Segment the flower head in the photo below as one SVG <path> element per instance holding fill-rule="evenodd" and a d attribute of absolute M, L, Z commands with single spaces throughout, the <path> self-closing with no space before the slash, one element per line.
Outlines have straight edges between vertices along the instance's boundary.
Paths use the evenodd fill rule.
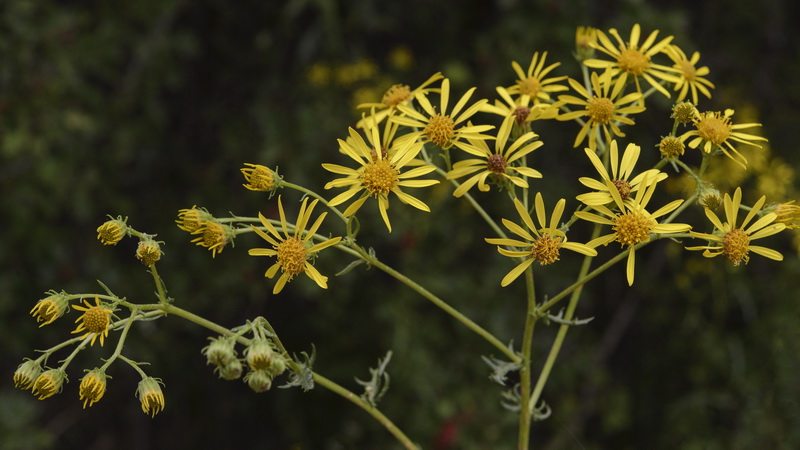
<path fill-rule="evenodd" d="M 501 282 L 501 286 L 506 286 L 512 282 L 527 268 L 536 260 L 542 265 L 551 264 L 559 259 L 561 249 L 566 249 L 590 256 L 594 256 L 598 253 L 589 245 L 567 241 L 565 233 L 558 228 L 564 210 L 565 200 L 560 199 L 551 213 L 550 221 L 546 222 L 546 212 L 541 193 L 537 193 L 535 200 L 535 210 L 539 226 L 535 225 L 533 220 L 524 206 L 518 199 L 514 197 L 514 205 L 527 230 L 514 222 L 504 219 L 502 221 L 505 227 L 511 232 L 524 240 L 500 238 L 485 238 L 487 243 L 498 245 L 498 252 L 507 257 L 526 258 L 507 274 Z M 510 250 L 500 246 L 519 248 L 521 250 Z"/>
<path fill-rule="evenodd" d="M 163 253 L 160 248 L 159 243 L 151 238 L 148 237 L 141 240 L 138 245 L 136 252 L 136 256 L 145 266 L 149 267 L 159 261 Z"/>
<path fill-rule="evenodd" d="M 437 72 L 416 88 L 412 90 L 409 85 L 401 84 L 394 84 L 384 93 L 379 103 L 365 103 L 357 105 L 357 109 L 369 109 L 373 110 L 372 119 L 376 124 L 382 122 L 382 120 L 394 113 L 399 105 L 409 105 L 416 96 L 438 90 L 427 88 L 433 83 L 444 78 L 442 74 Z M 357 126 L 362 127 L 361 121 Z"/>
<path fill-rule="evenodd" d="M 38 397 L 39 401 L 45 399 L 54 395 L 62 390 L 67 377 L 65 371 L 61 369 L 48 369 L 40 374 L 36 379 L 32 387 L 32 391 L 33 395 Z"/>
<path fill-rule="evenodd" d="M 676 158 L 684 154 L 685 147 L 683 141 L 678 138 L 674 136 L 667 136 L 662 138 L 657 147 L 663 158 Z"/>
<path fill-rule="evenodd" d="M 691 232 L 692 236 L 710 241 L 708 246 L 686 247 L 690 250 L 704 250 L 703 256 L 710 258 L 722 254 L 726 256 L 736 267 L 742 262 L 748 264 L 750 251 L 773 260 L 782 261 L 784 257 L 779 252 L 765 247 L 750 245 L 752 241 L 778 233 L 786 228 L 786 224 L 777 222 L 778 216 L 774 213 L 765 214 L 753 223 L 749 224 L 760 212 L 766 199 L 763 195 L 752 207 L 741 224 L 737 225 L 738 213 L 741 204 L 742 191 L 738 187 L 731 198 L 726 192 L 723 199 L 726 222 L 722 222 L 714 212 L 706 207 L 705 214 L 715 228 L 712 234 Z"/>
<path fill-rule="evenodd" d="M 691 97 L 693 104 L 698 104 L 698 91 L 708 98 L 712 98 L 709 89 L 714 89 L 714 85 L 703 77 L 709 74 L 710 70 L 705 66 L 698 68 L 696 66 L 699 60 L 700 56 L 699 52 L 694 52 L 691 58 L 687 58 L 686 54 L 678 47 L 674 45 L 668 45 L 665 49 L 665 53 L 671 58 L 674 63 L 674 68 L 678 69 L 678 80 L 675 84 L 674 90 L 679 92 L 676 102 L 682 102 L 691 90 Z"/>
<path fill-rule="evenodd" d="M 192 233 L 199 229 L 204 222 L 213 219 L 213 216 L 203 208 L 198 209 L 196 205 L 191 208 L 179 210 L 178 219 L 176 222 L 179 228 L 182 230 Z"/>
<path fill-rule="evenodd" d="M 614 202 L 614 198 L 609 190 L 611 185 L 624 202 L 633 202 L 631 196 L 641 188 L 643 183 L 647 179 L 651 183 L 657 183 L 667 178 L 667 174 L 655 169 L 647 170 L 631 178 L 640 153 L 640 146 L 631 143 L 627 145 L 621 160 L 619 158 L 617 141 L 613 140 L 610 145 L 610 159 L 611 173 L 608 172 L 595 152 L 585 149 L 587 155 L 600 176 L 599 180 L 586 177 L 579 178 L 580 182 L 585 186 L 597 191 L 576 196 L 578 200 L 589 206 L 604 205 Z"/>
<path fill-rule="evenodd" d="M 73 305 L 72 308 L 84 312 L 75 322 L 79 322 L 78 326 L 72 333 L 86 332 L 80 338 L 82 339 L 92 334 L 91 346 L 99 336 L 101 346 L 104 345 L 104 340 L 108 335 L 108 331 L 110 323 L 110 316 L 114 310 L 105 308 L 100 302 L 99 298 L 95 296 L 95 306 L 90 305 L 88 301 L 84 300 L 85 307 L 78 305 Z"/>
<path fill-rule="evenodd" d="M 315 200 L 307 205 L 308 198 L 304 198 L 299 211 L 297 220 L 291 233 L 286 220 L 280 196 L 278 204 L 281 226 L 283 233 L 282 236 L 265 217 L 259 213 L 259 219 L 268 232 L 252 227 L 255 232 L 270 244 L 273 248 L 256 248 L 248 250 L 251 256 L 275 256 L 277 260 L 265 273 L 266 277 L 273 278 L 280 268 L 282 273 L 273 289 L 273 294 L 279 293 L 287 282 L 292 280 L 294 276 L 304 273 L 322 288 L 327 288 L 327 277 L 321 275 L 309 260 L 313 260 L 318 252 L 339 242 L 341 237 L 332 238 L 313 245 L 312 239 L 322 223 L 327 213 L 322 213 L 316 221 L 306 231 L 312 212 L 319 200 Z"/>
<path fill-rule="evenodd" d="M 115 245 L 126 235 L 128 228 L 126 222 L 120 218 L 105 221 L 101 226 L 97 228 L 98 238 L 103 245 Z"/>
<path fill-rule="evenodd" d="M 273 376 L 268 370 L 251 370 L 245 375 L 244 380 L 253 391 L 257 393 L 267 392 L 271 388 Z"/>
<path fill-rule="evenodd" d="M 467 175 L 474 174 L 460 185 L 454 192 L 454 196 L 459 197 L 477 184 L 479 189 L 484 192 L 490 190 L 486 179 L 501 186 L 508 182 L 527 189 L 528 183 L 517 175 L 534 178 L 541 178 L 542 174 L 536 170 L 520 165 L 520 158 L 524 157 L 543 145 L 534 132 L 528 132 L 509 144 L 509 137 L 515 118 L 508 115 L 501 126 L 494 144 L 495 150 L 491 151 L 484 140 L 472 140 L 473 147 L 463 149 L 467 152 L 480 158 L 463 160 L 455 163 L 451 171 L 446 174 L 448 179 L 456 179 Z"/>
<path fill-rule="evenodd" d="M 445 151 L 454 145 L 461 147 L 467 138 L 476 139 L 486 139 L 490 136 L 479 134 L 494 128 L 490 125 L 475 125 L 459 126 L 480 110 L 486 100 L 482 99 L 466 107 L 476 88 L 469 89 L 448 113 L 450 94 L 450 81 L 446 77 L 442 82 L 440 96 L 439 112 L 438 113 L 424 93 L 415 97 L 424 112 L 419 112 L 410 106 L 401 104 L 397 106 L 402 115 L 391 117 L 392 121 L 399 124 L 418 128 L 423 131 L 410 133 L 408 139 L 422 138 L 423 142 L 432 142 Z"/>
<path fill-rule="evenodd" d="M 158 379 L 151 377 L 146 377 L 140 381 L 137 388 L 136 395 L 140 401 L 143 412 L 153 417 L 165 408 L 165 400 L 161 386 L 163 383 Z"/>
<path fill-rule="evenodd" d="M 779 203 L 773 207 L 773 211 L 776 215 L 776 222 L 785 224 L 787 229 L 795 229 L 800 228 L 800 205 L 795 204 L 795 199 L 787 202 Z"/>
<path fill-rule="evenodd" d="M 506 88 L 509 94 L 522 96 L 526 95 L 536 104 L 542 101 L 550 101 L 550 93 L 564 91 L 568 89 L 565 85 L 558 83 L 567 79 L 567 76 L 545 78 L 551 71 L 560 65 L 560 63 L 553 63 L 545 68 L 545 61 L 547 56 L 547 52 L 542 52 L 541 57 L 537 51 L 532 58 L 527 71 L 523 71 L 520 65 L 515 61 L 512 62 L 512 67 L 519 78 L 513 86 Z"/>
<path fill-rule="evenodd" d="M 640 24 L 634 24 L 627 42 L 622 39 L 615 28 L 608 31 L 616 39 L 616 46 L 603 31 L 598 31 L 598 42 L 593 46 L 598 50 L 612 57 L 613 61 L 594 59 L 585 60 L 584 64 L 589 67 L 599 69 L 610 69 L 613 76 L 619 76 L 623 81 L 628 77 L 633 77 L 637 92 L 642 92 L 639 80 L 640 77 L 645 79 L 652 87 L 668 97 L 669 93 L 657 79 L 677 84 L 680 80 L 674 73 L 679 70 L 652 62 L 652 57 L 665 51 L 673 38 L 672 36 L 667 37 L 656 43 L 658 31 L 653 31 L 640 46 L 639 42 L 641 33 Z"/>
<path fill-rule="evenodd" d="M 401 187 L 426 187 L 438 183 L 438 180 L 416 180 L 412 179 L 433 172 L 436 166 L 424 165 L 402 173 L 402 169 L 412 161 L 420 151 L 423 144 L 412 139 L 395 140 L 387 147 L 386 143 L 380 139 L 377 125 L 371 123 L 367 131 L 371 145 L 367 144 L 358 132 L 351 128 L 349 142 L 339 139 L 340 150 L 361 165 L 356 169 L 328 163 L 322 165 L 326 170 L 345 176 L 325 184 L 325 189 L 336 187 L 348 187 L 348 190 L 339 194 L 329 201 L 329 205 L 334 206 L 344 203 L 360 192 L 361 196 L 342 213 L 346 216 L 354 215 L 369 197 L 377 198 L 379 209 L 387 228 L 391 233 L 391 226 L 387 212 L 389 205 L 388 195 L 393 192 L 401 201 L 424 211 L 430 211 L 429 207 L 423 202 L 403 191 Z M 384 153 L 384 147 L 389 149 Z"/>
<path fill-rule="evenodd" d="M 253 191 L 272 191 L 278 187 L 277 183 L 280 179 L 276 173 L 265 166 L 256 164 L 245 163 L 245 168 L 240 169 L 244 176 L 247 183 L 242 185 L 246 188 Z"/>
<path fill-rule="evenodd" d="M 205 355 L 207 359 L 207 364 L 211 364 L 219 367 L 226 365 L 237 358 L 237 353 L 235 349 L 235 342 L 234 338 L 221 336 L 218 338 L 210 338 L 211 342 L 208 346 L 204 347 L 202 351 Z"/>
<path fill-rule="evenodd" d="M 499 115 L 505 118 L 513 115 L 514 121 L 514 125 L 525 132 L 530 130 L 530 123 L 536 120 L 543 119 L 552 119 L 556 117 L 558 113 L 558 109 L 550 104 L 541 103 L 531 104 L 531 97 L 528 95 L 521 95 L 514 99 L 505 87 L 497 87 L 496 90 L 503 101 L 495 100 L 494 104 L 487 103 L 482 106 L 481 111 Z"/>
<path fill-rule="evenodd" d="M 94 369 L 90 371 L 82 378 L 79 389 L 79 398 L 84 401 L 83 408 L 86 408 L 87 404 L 91 406 L 102 398 L 106 390 L 106 376 L 105 372 L 99 369 Z"/>
<path fill-rule="evenodd" d="M 66 294 L 62 293 L 57 293 L 51 290 L 51 295 L 43 299 L 39 300 L 29 313 L 39 322 L 43 322 L 40 327 L 50 324 L 60 317 L 67 311 L 69 302 Z"/>
<path fill-rule="evenodd" d="M 269 341 L 265 339 L 262 338 L 258 339 L 254 339 L 251 343 L 245 350 L 245 357 L 249 367 L 253 370 L 259 370 L 268 369 L 271 365 L 273 359 L 276 355 Z"/>
<path fill-rule="evenodd" d="M 212 220 L 207 220 L 200 223 L 200 226 L 191 233 L 200 236 L 190 241 L 207 248 L 212 252 L 212 259 L 217 253 L 221 253 L 226 245 L 234 239 L 235 235 L 234 230 L 229 226 L 218 223 Z"/>
<path fill-rule="evenodd" d="M 14 373 L 13 378 L 15 387 L 25 390 L 32 389 L 36 380 L 43 371 L 39 362 L 34 360 L 27 359 L 21 364 L 20 364 Z"/>
<path fill-rule="evenodd" d="M 641 98 L 641 93 L 635 92 L 620 97 L 625 83 L 624 77 L 613 79 L 611 70 L 607 70 L 600 76 L 594 71 L 591 76 L 592 95 L 576 80 L 569 79 L 569 85 L 584 98 L 580 98 L 570 95 L 559 95 L 559 103 L 575 105 L 584 107 L 584 109 L 569 112 L 559 115 L 557 119 L 563 121 L 585 117 L 586 121 L 578 134 L 573 147 L 577 147 L 589 136 L 589 148 L 594 151 L 597 145 L 598 130 L 602 128 L 606 142 L 611 141 L 611 134 L 620 137 L 626 136 L 620 129 L 617 123 L 633 125 L 634 121 L 627 115 L 643 112 L 645 107 L 634 103 Z"/>
<path fill-rule="evenodd" d="M 702 150 L 706 153 L 710 153 L 717 147 L 727 156 L 742 167 L 746 167 L 747 159 L 733 147 L 732 141 L 761 148 L 755 141 L 766 141 L 767 139 L 760 136 L 743 133 L 737 130 L 762 126 L 758 123 L 732 124 L 730 119 L 735 112 L 731 109 L 727 109 L 724 113 L 716 112 L 696 112 L 693 122 L 695 129 L 685 133 L 679 138 L 684 141 L 692 137 L 688 144 L 689 148 L 696 148 L 702 143 Z"/>
<path fill-rule="evenodd" d="M 576 47 L 576 51 L 575 55 L 579 62 L 581 62 L 594 56 L 595 52 L 594 47 L 596 46 L 598 31 L 596 28 L 579 26 L 576 30 L 576 37 L 575 41 Z"/>
<path fill-rule="evenodd" d="M 628 284 L 632 286 L 634 279 L 635 255 L 636 244 L 650 241 L 650 234 L 669 234 L 683 232 L 690 230 L 691 226 L 687 224 L 663 223 L 658 223 L 657 219 L 675 210 L 684 200 L 676 200 L 660 208 L 651 214 L 646 208 L 657 186 L 656 178 L 651 176 L 644 179 L 635 196 L 630 201 L 624 202 L 613 183 L 606 181 L 608 191 L 612 197 L 619 212 L 615 212 L 602 205 L 591 205 L 593 209 L 602 214 L 602 216 L 584 211 L 578 211 L 574 214 L 580 219 L 611 226 L 613 232 L 590 241 L 587 245 L 594 248 L 600 245 L 606 245 L 611 242 L 616 241 L 629 249 L 626 271 Z"/>

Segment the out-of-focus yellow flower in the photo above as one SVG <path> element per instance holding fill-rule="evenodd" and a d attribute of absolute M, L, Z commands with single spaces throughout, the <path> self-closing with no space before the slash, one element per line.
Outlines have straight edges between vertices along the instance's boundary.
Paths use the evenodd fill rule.
<path fill-rule="evenodd" d="M 716 214 L 709 209 L 705 209 L 706 216 L 716 228 L 712 234 L 695 232 L 691 232 L 692 236 L 709 241 L 709 245 L 692 247 L 687 247 L 688 250 L 704 250 L 703 256 L 710 258 L 723 254 L 737 267 L 741 262 L 748 263 L 750 251 L 777 261 L 783 261 L 783 255 L 775 250 L 760 246 L 749 245 L 753 240 L 760 239 L 778 233 L 786 228 L 785 223 L 775 223 L 778 216 L 774 213 L 766 214 L 748 226 L 761 210 L 767 198 L 763 196 L 754 204 L 741 224 L 737 226 L 738 212 L 741 204 L 742 192 L 738 187 L 731 198 L 726 192 L 724 196 L 724 206 L 726 222 L 722 222 Z"/>
<path fill-rule="evenodd" d="M 537 51 L 532 58 L 527 71 L 523 71 L 520 65 L 515 61 L 512 62 L 512 67 L 517 75 L 518 79 L 515 85 L 507 88 L 509 94 L 522 96 L 527 95 L 536 104 L 543 101 L 547 102 L 551 100 L 550 95 L 552 93 L 566 91 L 569 87 L 558 83 L 567 79 L 567 76 L 546 78 L 551 71 L 561 64 L 557 62 L 545 67 L 545 61 L 547 56 L 547 52 L 542 52 L 541 57 Z"/>
<path fill-rule="evenodd" d="M 576 30 L 576 37 L 575 41 L 576 47 L 576 59 L 580 62 L 593 57 L 595 53 L 594 47 L 596 46 L 598 31 L 597 29 L 590 27 L 585 27 L 579 26 Z"/>
<path fill-rule="evenodd" d="M 513 258 L 525 258 L 522 262 L 513 268 L 501 281 L 501 286 L 505 287 L 515 280 L 518 276 L 536 260 L 542 265 L 549 265 L 559 259 L 561 249 L 566 249 L 590 256 L 596 256 L 596 250 L 589 245 L 573 242 L 568 242 L 565 233 L 558 228 L 561 220 L 565 205 L 565 199 L 560 199 L 551 213 L 550 221 L 546 222 L 547 215 L 541 193 L 537 193 L 535 199 L 535 210 L 539 226 L 537 227 L 522 203 L 515 196 L 514 206 L 528 231 L 516 223 L 502 218 L 503 225 L 511 232 L 523 240 L 500 238 L 485 238 L 486 242 L 497 245 L 498 252 L 505 256 Z M 502 246 L 517 248 L 526 250 L 508 250 Z"/>
<path fill-rule="evenodd" d="M 499 115 L 505 117 L 513 116 L 515 125 L 524 132 L 530 131 L 530 123 L 536 120 L 543 119 L 554 119 L 558 114 L 558 109 L 552 105 L 543 103 L 531 104 L 531 99 L 529 95 L 522 95 L 514 99 L 505 87 L 497 87 L 496 90 L 503 101 L 495 100 L 494 104 L 487 103 L 482 106 L 481 111 Z"/>
<path fill-rule="evenodd" d="M 690 60 L 680 48 L 674 45 L 670 45 L 665 48 L 665 53 L 671 58 L 674 63 L 674 67 L 679 70 L 679 81 L 675 83 L 674 90 L 679 91 L 676 103 L 683 101 L 687 96 L 690 91 L 691 93 L 692 102 L 696 105 L 698 104 L 698 91 L 708 98 L 712 98 L 709 89 L 714 89 L 714 84 L 703 78 L 710 73 L 709 68 L 705 66 L 698 68 L 696 66 L 699 61 L 700 56 L 699 52 L 694 51 Z"/>
<path fill-rule="evenodd" d="M 363 103 L 358 105 L 356 109 L 369 109 L 374 111 L 371 115 L 371 120 L 377 124 L 395 112 L 399 105 L 409 105 L 418 95 L 425 94 L 429 92 L 438 91 L 438 89 L 429 88 L 430 85 L 443 78 L 442 74 L 437 72 L 416 88 L 412 90 L 409 85 L 401 84 L 394 84 L 384 93 L 379 103 Z M 364 128 L 363 122 L 359 122 L 356 127 Z"/>

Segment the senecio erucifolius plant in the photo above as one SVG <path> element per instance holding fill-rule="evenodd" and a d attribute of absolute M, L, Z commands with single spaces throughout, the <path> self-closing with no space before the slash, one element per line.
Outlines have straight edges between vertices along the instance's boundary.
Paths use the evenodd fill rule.
<path fill-rule="evenodd" d="M 459 92 L 445 75 L 436 73 L 416 87 L 396 83 L 376 102 L 359 105 L 360 120 L 340 135 L 320 164 L 329 177 L 315 190 L 291 182 L 291 175 L 255 162 L 243 162 L 244 187 L 274 207 L 278 214 L 219 217 L 199 206 L 179 210 L 176 225 L 215 257 L 240 240 L 276 295 L 303 283 L 336 290 L 336 277 L 358 277 L 357 263 L 385 272 L 485 340 L 489 377 L 505 385 L 511 372 L 518 383 L 497 397 L 518 419 L 518 448 L 527 448 L 532 421 L 547 419 L 552 407 L 543 401 L 546 384 L 569 328 L 589 322 L 574 316 L 584 285 L 603 274 L 629 286 L 646 267 L 635 259 L 645 245 L 666 245 L 710 258 L 721 256 L 719 264 L 746 265 L 753 255 L 781 261 L 783 257 L 766 238 L 799 224 L 800 208 L 783 198 L 770 199 L 737 189 L 722 193 L 706 175 L 719 164 L 748 165 L 747 155 L 761 150 L 760 124 L 737 122 L 733 110 L 709 111 L 702 108 L 714 90 L 708 67 L 699 67 L 699 52 L 688 53 L 654 31 L 645 37 L 635 24 L 626 37 L 616 30 L 577 29 L 575 77 L 545 52 L 534 52 L 528 67 L 512 61 L 505 86 L 497 86 L 495 99 L 478 98 L 475 87 Z M 111 246 L 126 238 L 140 241 L 135 255 L 152 277 L 157 298 L 152 302 L 134 302 L 101 283 L 100 292 L 49 291 L 30 311 L 38 326 L 53 325 L 68 314 L 76 324 L 71 335 L 65 330 L 65 340 L 24 361 L 13 375 L 13 384 L 43 400 L 64 391 L 75 355 L 88 346 L 111 344 L 108 354 L 93 367 L 85 367 L 75 397 L 87 408 L 101 401 L 107 389 L 120 389 L 106 373 L 113 364 L 125 363 L 142 377 L 134 391 L 143 412 L 154 417 L 166 407 L 170 377 L 154 378 L 124 345 L 136 323 L 177 316 L 210 331 L 208 346 L 196 350 L 223 380 L 242 380 L 255 392 L 269 391 L 276 382 L 306 390 L 321 386 L 350 400 L 379 422 L 407 449 L 418 445 L 377 408 L 378 400 L 393 401 L 387 384 L 391 349 L 366 382 L 360 396 L 316 372 L 313 353 L 287 349 L 266 317 L 258 317 L 234 326 L 215 323 L 190 311 L 169 296 L 157 266 L 164 253 L 154 235 L 136 230 L 129 218 L 111 217 L 97 229 L 99 243 Z M 363 229 L 392 233 L 395 214 L 436 215 L 426 198 L 434 185 L 450 189 L 452 201 L 468 204 L 492 232 L 473 235 L 476 249 L 500 253 L 505 275 L 495 281 L 498 292 L 513 284 L 524 285 L 525 299 L 513 304 L 526 319 L 515 349 L 435 293 L 389 265 L 358 234 Z M 570 181 L 580 194 L 572 198 L 552 197 L 548 172 L 534 162 L 544 154 L 553 159 L 566 154 L 585 163 L 570 170 L 575 179 L 558 178 L 559 187 Z M 535 280 L 542 266 L 563 264 L 562 273 L 574 273 L 574 282 L 558 292 L 537 293 Z M 532 365 L 533 330 L 538 320 L 560 328 L 542 364 Z M 662 124 L 663 132 L 643 145 L 628 138 L 639 118 L 652 112 L 650 122 Z M 557 128 L 573 133 L 566 143 L 550 141 L 537 125 L 558 120 Z M 316 268 L 319 259 L 343 259 L 347 269 L 335 275 Z M 691 185 L 682 198 L 664 186 L 679 177 Z M 624 278 L 606 269 L 625 263 Z M 507 203 L 500 218 L 492 216 L 499 203 Z M 379 212 L 380 220 L 361 214 L 364 210 Z M 51 358 L 56 352 L 69 352 L 65 358 Z M 668 104 L 673 107 L 660 109 L 648 103 Z M 481 206 L 488 198 L 493 208 Z"/>

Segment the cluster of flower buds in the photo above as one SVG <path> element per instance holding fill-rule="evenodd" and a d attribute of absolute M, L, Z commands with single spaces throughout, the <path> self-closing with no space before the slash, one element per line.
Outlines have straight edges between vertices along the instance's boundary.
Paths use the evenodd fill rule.
<path fill-rule="evenodd" d="M 236 338 L 232 336 L 210 338 L 211 343 L 202 349 L 208 364 L 214 366 L 214 370 L 222 379 L 233 380 L 240 378 L 245 368 L 243 362 L 247 364 L 248 371 L 243 379 L 254 392 L 264 392 L 271 388 L 273 379 L 285 372 L 287 365 L 286 358 L 276 350 L 273 343 L 268 339 L 261 337 L 253 338 L 244 351 L 244 359 L 240 359 L 236 350 Z"/>

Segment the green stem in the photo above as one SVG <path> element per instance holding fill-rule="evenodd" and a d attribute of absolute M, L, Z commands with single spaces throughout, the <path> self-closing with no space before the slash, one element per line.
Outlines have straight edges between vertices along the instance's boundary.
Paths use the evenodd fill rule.
<path fill-rule="evenodd" d="M 100 369 L 103 372 L 121 355 L 122 349 L 126 340 L 128 332 L 132 325 L 135 320 L 134 317 L 138 314 L 138 310 L 135 309 L 131 311 L 131 314 L 124 326 L 113 354 L 109 357 Z"/>
<path fill-rule="evenodd" d="M 410 440 L 395 424 L 376 408 L 366 402 L 352 392 L 332 381 L 316 373 L 313 373 L 313 378 L 316 384 L 320 385 L 355 404 L 372 416 L 376 420 L 380 423 L 407 449 L 418 449 L 419 447 Z"/>
<path fill-rule="evenodd" d="M 539 317 L 535 314 L 536 308 L 536 302 L 533 272 L 532 266 L 529 265 L 525 271 L 525 276 L 527 296 L 527 308 L 524 332 L 522 346 L 522 367 L 520 371 L 520 393 L 521 399 L 526 399 L 530 396 L 531 380 L 531 365 L 532 339 L 536 321 Z M 528 449 L 531 424 L 531 415 L 532 409 L 521 402 L 520 406 L 518 440 L 518 449 L 523 450 Z"/>
<path fill-rule="evenodd" d="M 521 363 L 522 359 L 512 351 L 492 334 L 477 324 L 457 310 L 429 291 L 401 273 L 365 252 L 359 247 L 359 252 L 362 259 L 369 264 L 376 267 L 390 275 L 410 288 L 440 308 L 494 346 L 515 363 Z"/>
<path fill-rule="evenodd" d="M 166 294 L 163 280 L 159 277 L 155 263 L 149 267 L 149 271 L 154 278 L 154 282 L 157 288 L 158 297 L 161 304 L 167 304 Z"/>
<path fill-rule="evenodd" d="M 304 193 L 310 196 L 320 200 L 323 204 L 335 214 L 342 219 L 343 222 L 347 223 L 348 219 L 342 213 L 338 208 L 330 206 L 327 200 L 315 192 L 304 187 L 299 185 L 294 184 L 289 182 L 283 181 L 282 186 L 296 190 Z"/>
<path fill-rule="evenodd" d="M 547 381 L 564 340 L 570 325 L 562 324 L 559 329 L 533 391 L 529 399 L 527 407 L 531 410 L 535 409 L 545 385 Z M 582 284 L 573 291 L 566 311 L 563 318 L 566 322 L 572 319 L 579 300 L 582 289 Z M 586 277 L 593 257 L 585 256 L 579 273 L 578 280 L 582 279 Z M 595 239 L 599 234 L 601 228 L 600 224 L 595 224 L 591 240 Z"/>

